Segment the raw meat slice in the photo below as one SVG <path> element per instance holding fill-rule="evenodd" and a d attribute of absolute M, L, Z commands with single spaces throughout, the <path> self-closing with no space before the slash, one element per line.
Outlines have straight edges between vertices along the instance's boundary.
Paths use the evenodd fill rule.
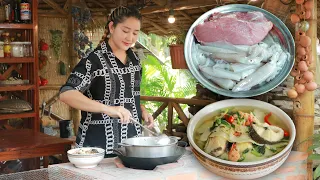
<path fill-rule="evenodd" d="M 203 23 L 196 26 L 194 32 L 195 37 L 200 43 L 205 44 L 215 42 L 225 42 L 230 43 L 236 45 L 252 45 L 260 42 L 266 37 L 268 33 L 273 27 L 273 23 L 264 17 L 264 15 L 260 12 L 253 11 L 251 12 L 240 12 L 224 14 L 218 13 L 213 14 L 208 20 Z"/>

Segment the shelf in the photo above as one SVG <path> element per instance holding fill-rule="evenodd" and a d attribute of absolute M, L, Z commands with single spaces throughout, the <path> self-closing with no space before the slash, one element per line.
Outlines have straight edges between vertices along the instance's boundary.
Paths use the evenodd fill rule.
<path fill-rule="evenodd" d="M 49 85 L 41 86 L 38 88 L 41 90 L 60 90 L 61 86 L 63 86 L 63 84 L 59 85 L 51 84 L 47 84 Z"/>
<path fill-rule="evenodd" d="M 34 58 L 32 57 L 13 57 L 11 58 L 0 58 L 0 63 L 32 63 L 34 62 Z"/>
<path fill-rule="evenodd" d="M 20 113 L 12 114 L 0 114 L 0 120 L 8 119 L 17 118 L 29 118 L 34 117 L 39 114 L 34 113 L 36 112 L 31 111 L 31 112 Z"/>
<path fill-rule="evenodd" d="M 0 92 L 7 91 L 17 91 L 30 90 L 35 88 L 35 85 L 7 85 L 3 86 L 0 86 Z"/>
<path fill-rule="evenodd" d="M 1 30 L 2 29 L 33 29 L 33 24 L 16 24 L 4 23 L 0 23 Z"/>

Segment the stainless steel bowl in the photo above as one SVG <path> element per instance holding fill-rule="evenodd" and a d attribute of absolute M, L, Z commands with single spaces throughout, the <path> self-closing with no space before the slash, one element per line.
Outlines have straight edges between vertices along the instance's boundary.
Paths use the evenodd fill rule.
<path fill-rule="evenodd" d="M 189 69 L 195 78 L 203 85 L 210 90 L 218 94 L 231 97 L 250 97 L 259 95 L 267 92 L 275 88 L 285 80 L 289 74 L 294 64 L 295 46 L 294 40 L 290 32 L 284 23 L 278 18 L 269 12 L 263 9 L 253 6 L 247 5 L 235 4 L 233 5 L 227 5 L 215 8 L 207 12 L 202 15 L 193 23 L 188 32 L 186 38 L 184 48 L 184 52 L 186 61 Z M 290 56 L 283 68 L 283 69 L 274 79 L 269 82 L 254 89 L 246 91 L 237 92 L 233 92 L 230 90 L 226 90 L 214 84 L 214 83 L 207 79 L 199 72 L 197 59 L 192 59 L 192 50 L 195 45 L 195 38 L 193 34 L 194 28 L 208 18 L 212 14 L 217 12 L 221 13 L 242 12 L 247 12 L 250 11 L 257 11 L 262 12 L 267 19 L 271 21 L 274 25 L 272 29 L 269 33 L 273 39 L 281 45 L 283 49 L 287 50 L 289 52 Z"/>
<path fill-rule="evenodd" d="M 134 138 L 129 138 L 122 141 L 122 143 L 117 143 L 121 146 L 125 147 L 125 149 L 127 156 L 132 157 L 154 158 L 157 157 L 165 157 L 169 156 L 172 152 L 174 152 L 177 146 L 178 140 L 174 137 L 168 137 L 170 138 L 170 142 L 168 144 L 164 145 L 157 144 L 158 138 L 159 137 L 132 137 Z"/>

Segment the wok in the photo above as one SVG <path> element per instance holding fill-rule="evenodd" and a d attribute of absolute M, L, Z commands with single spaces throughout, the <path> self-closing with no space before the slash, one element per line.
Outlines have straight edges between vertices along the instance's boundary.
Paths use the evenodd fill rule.
<path fill-rule="evenodd" d="M 177 146 L 176 147 L 176 148 L 169 156 L 165 157 L 157 157 L 153 158 L 147 157 L 148 158 L 136 157 L 132 157 L 126 156 L 125 148 L 123 147 L 116 149 L 114 149 L 114 154 L 116 154 L 121 160 L 124 166 L 125 166 L 129 168 L 139 169 L 150 170 L 154 169 L 155 167 L 159 165 L 166 164 L 170 163 L 175 162 L 186 152 L 185 147 Z M 181 145 L 180 143 L 177 145 Z"/>
<path fill-rule="evenodd" d="M 158 143 L 159 139 L 158 137 L 134 137 L 132 138 L 124 139 L 122 143 L 118 143 L 118 145 L 125 147 L 125 151 L 127 156 L 134 157 L 154 158 L 155 157 L 166 157 L 170 155 L 175 149 L 177 146 L 178 141 L 176 137 L 169 137 L 169 142 L 166 144 L 160 144 Z"/>

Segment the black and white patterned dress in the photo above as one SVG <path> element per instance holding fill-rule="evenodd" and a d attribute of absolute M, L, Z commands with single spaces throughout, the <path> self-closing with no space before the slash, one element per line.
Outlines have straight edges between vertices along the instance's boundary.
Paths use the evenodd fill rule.
<path fill-rule="evenodd" d="M 72 89 L 78 90 L 89 98 L 109 106 L 123 106 L 130 111 L 135 119 L 141 121 L 140 94 L 140 86 L 142 70 L 139 58 L 136 55 L 131 49 L 127 50 L 127 64 L 123 64 L 119 59 L 114 56 L 110 47 L 107 42 L 104 42 L 87 56 L 78 63 L 70 75 L 66 83 L 60 90 L 62 92 Z M 126 124 L 121 124 L 119 119 L 112 118 L 105 114 L 81 111 L 81 116 L 82 116 L 76 140 L 76 147 L 87 147 L 85 146 L 105 148 L 107 154 L 112 154 L 114 148 L 118 147 L 117 143 L 122 142 L 124 139 L 140 135 L 141 131 L 140 126 L 132 123 Z"/>

